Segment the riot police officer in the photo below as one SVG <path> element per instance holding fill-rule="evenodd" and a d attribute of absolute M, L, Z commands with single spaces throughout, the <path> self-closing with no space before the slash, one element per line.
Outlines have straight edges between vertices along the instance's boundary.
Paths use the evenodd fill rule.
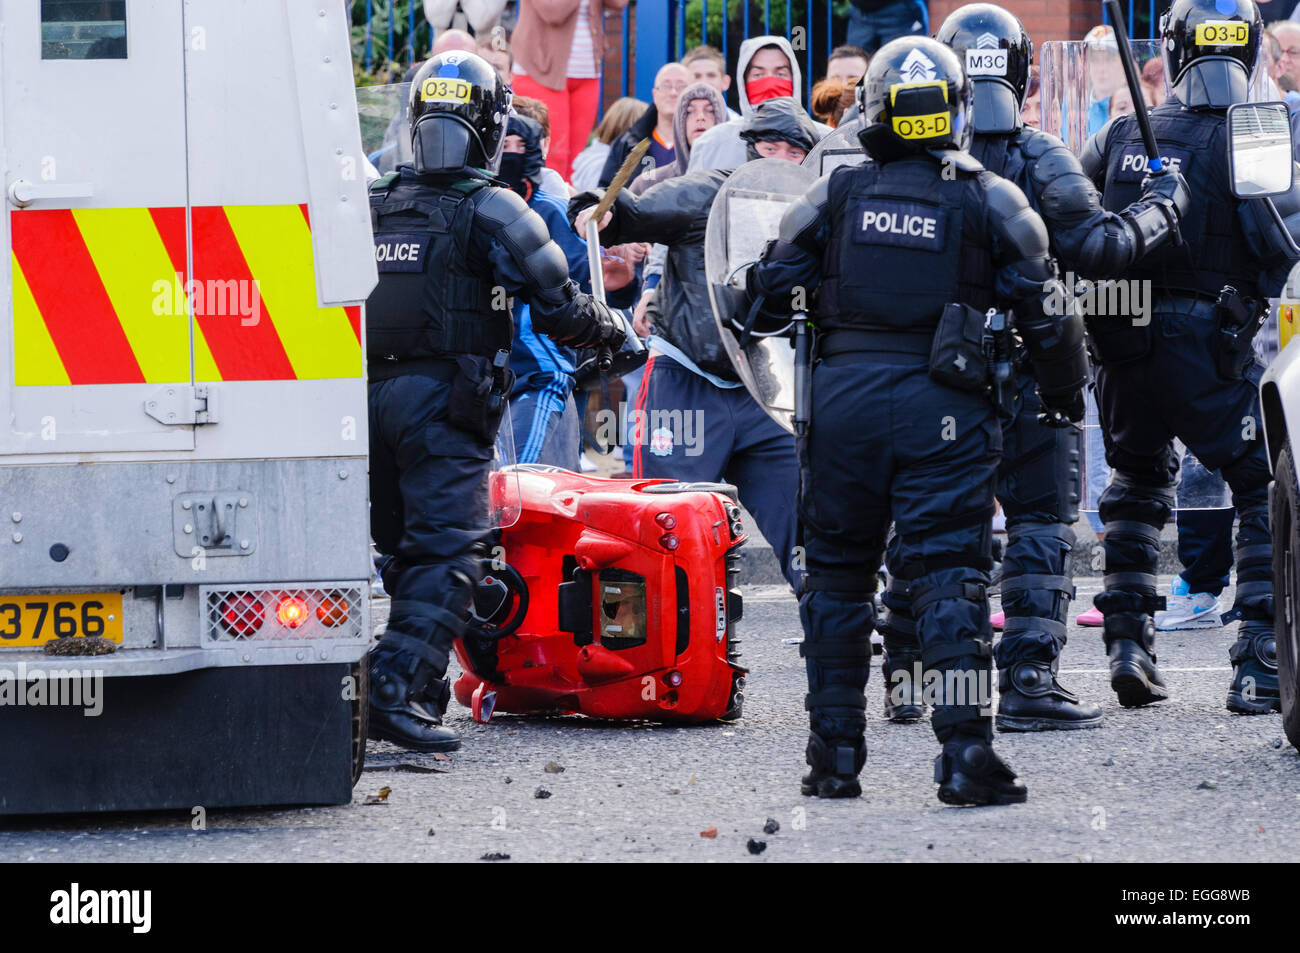
<path fill-rule="evenodd" d="M 544 223 L 517 194 L 496 180 L 512 94 L 494 69 L 474 54 L 454 50 L 429 59 L 414 76 L 410 91 L 413 161 L 371 185 L 371 209 L 380 281 L 367 302 L 372 537 L 388 560 L 381 573 L 392 600 L 387 629 L 373 653 L 370 670 L 370 735 L 422 751 L 452 750 L 460 745 L 457 736 L 441 724 L 450 691 L 444 676 L 452 643 L 464 632 L 489 530 L 488 475 L 509 386 L 506 362 L 513 337 L 509 295 L 529 300 L 534 326 L 566 345 L 618 347 L 623 332 L 604 307 L 576 290 L 562 251 L 550 240 Z"/>
<path fill-rule="evenodd" d="M 991 522 L 1001 434 L 988 392 L 983 346 L 984 315 L 991 307 L 1011 310 L 1033 365 L 1043 403 L 1058 419 L 1080 420 L 1088 371 L 1081 321 L 1072 313 L 1054 316 L 1043 307 L 1044 290 L 1055 274 L 1042 221 L 1013 184 L 984 169 L 969 153 L 971 88 L 953 51 L 931 39 L 903 38 L 885 45 L 873 58 L 858 93 L 865 124 L 859 138 L 873 162 L 839 168 L 820 180 L 785 213 L 779 237 L 745 278 L 751 295 L 764 297 L 768 310 L 790 309 L 792 290 L 819 288 L 815 310 L 818 356 L 812 370 L 811 424 L 799 443 L 801 478 L 799 514 L 807 568 L 800 594 L 811 728 L 802 793 L 824 797 L 857 796 L 864 759 L 865 697 L 874 614 L 872 595 L 891 517 L 898 537 L 889 571 L 909 584 L 925 669 L 920 675 L 936 697 L 932 725 L 943 747 L 934 767 L 941 801 L 956 804 L 1014 803 L 1026 799 L 1026 787 L 992 749 L 990 629 L 986 591 L 991 565 Z"/>
<path fill-rule="evenodd" d="M 1182 243 L 1165 245 L 1124 272 L 1130 282 L 1151 282 L 1154 303 L 1149 321 L 1093 318 L 1088 329 L 1100 365 L 1097 375 L 1098 401 L 1113 476 L 1099 503 L 1105 525 L 1106 589 L 1093 600 L 1105 617 L 1103 635 L 1110 661 L 1111 683 L 1122 705 L 1134 708 L 1169 697 L 1156 665 L 1152 612 L 1165 606 L 1155 592 L 1160 533 L 1171 513 L 1178 462 L 1171 443 L 1178 437 L 1207 468 L 1220 470 L 1231 488 L 1238 513 L 1236 610 L 1242 615 L 1239 636 L 1229 653 L 1235 669 L 1226 707 L 1243 715 L 1278 709 L 1267 492 L 1270 476 L 1262 430 L 1258 386 L 1262 368 L 1249 343 L 1268 297 L 1278 295 L 1295 258 L 1263 204 L 1233 197 L 1227 154 L 1226 108 L 1245 100 L 1261 37 L 1261 15 L 1252 0 L 1176 0 L 1161 22 L 1162 52 L 1173 96 L 1149 115 L 1163 158 L 1182 168 L 1193 200 L 1180 225 Z M 1082 167 L 1101 186 L 1106 209 L 1121 209 L 1138 195 L 1147 158 L 1137 123 L 1130 116 L 1111 120 L 1084 148 Z"/>
<path fill-rule="evenodd" d="M 1066 642 L 1069 602 L 1075 592 L 1067 569 L 1080 500 L 1082 433 L 1074 427 L 1051 427 L 1040 420 L 1042 409 L 1030 369 L 1021 358 L 1003 397 L 1003 459 L 999 468 L 997 497 L 1007 518 L 1008 541 L 1002 568 L 1003 635 L 994 652 L 999 674 L 998 730 L 1011 731 L 1094 728 L 1101 724 L 1101 710 L 1096 704 L 1084 703 L 1057 680 L 1060 656 Z M 1062 272 L 1086 279 L 1111 278 L 1169 239 L 1188 200 L 1185 184 L 1178 172 L 1148 178 L 1137 201 L 1117 214 L 1102 209 L 1097 191 L 1065 144 L 1050 134 L 1025 126 L 1020 116 L 1033 56 L 1033 43 L 1017 17 L 991 3 L 966 4 L 948 16 L 935 35 L 967 65 L 974 95 L 971 154 L 987 169 L 1017 184 L 1047 225 L 1051 248 Z M 882 599 L 887 611 L 880 624 L 885 645 L 884 671 L 887 683 L 894 671 L 910 669 L 920 655 L 904 580 L 894 579 Z M 914 698 L 895 698 L 887 687 L 886 713 L 897 720 L 921 715 Z M 1008 339 L 1008 351 L 1020 350 Z"/>

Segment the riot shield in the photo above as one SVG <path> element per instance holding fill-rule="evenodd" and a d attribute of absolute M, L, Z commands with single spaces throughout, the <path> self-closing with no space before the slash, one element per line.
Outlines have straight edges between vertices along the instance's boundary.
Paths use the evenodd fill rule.
<path fill-rule="evenodd" d="M 861 121 L 854 120 L 838 127 L 819 141 L 807 155 L 801 164 L 813 172 L 818 177 L 828 174 L 836 168 L 843 165 L 858 165 L 867 161 L 867 157 L 857 136 L 862 127 Z"/>
<path fill-rule="evenodd" d="M 1078 155 L 1085 143 L 1110 117 L 1132 110 L 1128 103 L 1130 97 L 1116 51 L 1099 44 L 1082 41 L 1050 41 L 1043 44 L 1039 57 L 1042 128 L 1062 139 Z M 1171 95 L 1170 79 L 1160 55 L 1160 40 L 1130 40 L 1149 105 L 1160 105 Z M 1268 101 L 1280 98 L 1280 94 L 1261 64 L 1250 77 L 1250 101 Z"/>
<path fill-rule="evenodd" d="M 490 482 L 490 517 L 492 527 L 502 529 L 509 528 L 519 520 L 522 509 L 522 500 L 517 465 L 510 406 L 507 400 L 495 443 Z"/>
<path fill-rule="evenodd" d="M 740 345 L 741 322 L 748 308 L 744 306 L 743 267 L 759 260 L 767 242 L 778 234 L 780 221 L 788 205 L 803 194 L 817 178 L 813 170 L 782 159 L 762 158 L 748 162 L 731 175 L 718 192 L 711 209 L 705 236 L 705 264 L 712 307 L 724 348 L 749 392 L 774 420 L 787 430 L 793 431 L 792 415 L 795 408 L 795 349 L 786 330 L 751 335 L 744 349 Z"/>
<path fill-rule="evenodd" d="M 358 87 L 356 94 L 363 149 L 368 159 L 382 175 L 395 170 L 399 164 L 411 161 L 412 157 L 409 121 L 409 82 L 384 86 Z"/>
<path fill-rule="evenodd" d="M 1117 50 L 1085 41 L 1050 41 L 1044 43 L 1039 58 L 1040 77 L 1041 129 L 1061 138 L 1077 155 L 1087 141 L 1113 115 L 1132 111 L 1130 97 Z M 1159 40 L 1131 40 L 1131 45 L 1148 99 L 1148 104 L 1163 102 L 1169 94 L 1169 85 L 1159 55 Z"/>

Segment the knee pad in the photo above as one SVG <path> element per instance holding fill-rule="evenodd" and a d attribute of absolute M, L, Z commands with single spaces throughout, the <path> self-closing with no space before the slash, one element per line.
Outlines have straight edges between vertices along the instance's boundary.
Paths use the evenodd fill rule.
<path fill-rule="evenodd" d="M 1133 581 L 1132 585 L 1150 586 L 1153 592 L 1159 585 L 1155 575 L 1158 565 L 1160 546 L 1160 524 L 1126 520 L 1107 520 L 1105 524 L 1105 536 L 1103 543 L 1107 575 L 1136 574 L 1151 576 L 1150 583 Z M 1108 583 L 1106 588 L 1111 588 L 1112 584 Z"/>
<path fill-rule="evenodd" d="M 1098 507 L 1099 516 L 1105 524 L 1114 521 L 1135 521 L 1162 528 L 1171 514 L 1176 500 L 1174 472 L 1176 468 L 1168 473 L 1168 483 L 1152 484 L 1138 482 L 1119 470 L 1113 470 L 1110 483 L 1101 494 Z"/>

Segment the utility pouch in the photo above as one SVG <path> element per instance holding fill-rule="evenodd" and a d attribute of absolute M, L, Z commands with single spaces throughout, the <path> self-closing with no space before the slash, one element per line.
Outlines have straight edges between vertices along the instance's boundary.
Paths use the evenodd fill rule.
<path fill-rule="evenodd" d="M 930 355 L 929 374 L 935 381 L 963 391 L 978 392 L 986 389 L 988 380 L 985 346 L 985 314 L 961 303 L 951 303 L 945 307 L 935 332 Z"/>
<path fill-rule="evenodd" d="M 448 411 L 449 423 L 489 444 L 494 443 L 504 413 L 515 376 L 508 366 L 508 352 L 501 350 L 491 359 L 476 355 L 462 355 L 457 357 L 458 372 L 451 388 Z"/>
<path fill-rule="evenodd" d="M 1262 322 L 1259 309 L 1230 286 L 1225 286 L 1215 304 L 1214 312 L 1217 325 L 1215 337 L 1214 358 L 1217 372 L 1225 381 L 1241 380 L 1254 355 L 1252 341 Z"/>

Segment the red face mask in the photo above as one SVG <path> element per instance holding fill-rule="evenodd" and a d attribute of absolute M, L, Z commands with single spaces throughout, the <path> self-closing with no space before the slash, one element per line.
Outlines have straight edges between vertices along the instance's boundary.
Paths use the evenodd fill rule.
<path fill-rule="evenodd" d="M 751 106 L 756 106 L 767 100 L 780 97 L 790 97 L 794 94 L 792 80 L 773 76 L 767 76 L 752 81 L 746 84 L 746 95 Z"/>

